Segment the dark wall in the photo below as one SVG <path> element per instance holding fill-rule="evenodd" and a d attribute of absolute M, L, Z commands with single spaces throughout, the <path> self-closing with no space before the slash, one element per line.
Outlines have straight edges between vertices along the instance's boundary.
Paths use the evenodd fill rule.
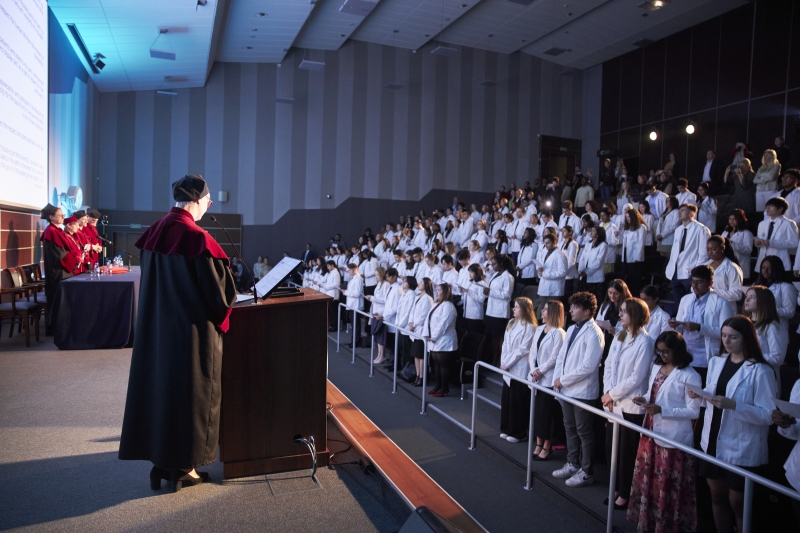
<path fill-rule="evenodd" d="M 299 257 L 304 249 L 305 243 L 310 242 L 318 255 L 327 247 L 330 238 L 339 232 L 347 245 L 355 243 L 366 227 L 370 227 L 375 235 L 388 222 L 397 222 L 400 216 L 417 215 L 422 208 L 429 215 L 433 209 L 444 209 L 452 204 L 455 195 L 469 207 L 473 202 L 479 206 L 489 203 L 494 194 L 434 189 L 419 201 L 407 201 L 355 198 L 350 198 L 334 209 L 314 210 L 292 209 L 273 225 L 244 225 L 242 255 L 250 266 L 259 255 L 267 255 L 272 266 L 281 260 L 284 251 L 295 257 Z"/>
<path fill-rule="evenodd" d="M 758 167 L 764 150 L 771 147 L 776 136 L 783 135 L 793 152 L 792 164 L 800 164 L 800 57 L 800 0 L 760 0 L 604 63 L 602 89 L 601 149 L 619 149 L 624 158 L 639 158 L 639 170 L 645 171 L 664 167 L 670 151 L 675 151 L 679 165 L 678 176 L 697 177 L 702 171 L 707 149 L 714 149 L 726 163 L 737 141 L 747 142 L 753 154 L 753 166 Z M 691 119 L 697 129 L 693 135 L 686 135 L 685 128 Z M 657 131 L 658 139 L 652 142 L 648 137 L 651 131 Z"/>

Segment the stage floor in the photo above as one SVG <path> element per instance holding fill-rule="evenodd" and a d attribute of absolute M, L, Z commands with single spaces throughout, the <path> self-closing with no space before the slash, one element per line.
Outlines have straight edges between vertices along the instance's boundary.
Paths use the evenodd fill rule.
<path fill-rule="evenodd" d="M 361 457 L 352 449 L 332 459 L 337 466 L 319 469 L 316 484 L 309 478 L 310 470 L 222 481 L 222 466 L 219 462 L 201 469 L 209 472 L 213 482 L 172 494 L 165 482 L 160 492 L 149 490 L 149 463 L 117 460 L 117 452 L 129 369 L 131 350 L 87 351 L 58 351 L 42 331 L 41 342 L 26 350 L 22 334 L 8 339 L 8 329 L 4 326 L 0 345 L 0 530 L 30 531 L 121 532 L 153 531 L 312 532 L 392 532 L 398 530 L 411 512 L 388 485 L 373 474 L 365 474 L 355 462 Z M 348 447 L 341 433 L 329 422 L 329 447 L 334 453 Z"/>

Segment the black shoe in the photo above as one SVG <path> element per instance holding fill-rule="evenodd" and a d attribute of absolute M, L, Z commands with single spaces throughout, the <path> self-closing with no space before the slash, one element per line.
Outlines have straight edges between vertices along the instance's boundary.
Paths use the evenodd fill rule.
<path fill-rule="evenodd" d="M 161 487 L 161 480 L 167 481 L 171 481 L 171 470 L 160 468 L 155 466 L 151 469 L 150 476 L 151 490 L 159 490 Z M 202 480 L 202 482 L 209 482 L 209 476 L 208 472 L 204 472 L 196 471 Z"/>
<path fill-rule="evenodd" d="M 413 386 L 416 387 L 422 387 L 423 382 L 422 381 L 420 378 L 418 378 L 414 381 Z"/>
<path fill-rule="evenodd" d="M 178 492 L 184 487 L 188 487 L 202 484 L 208 477 L 204 478 L 199 471 L 198 474 L 200 477 L 196 478 L 180 470 L 173 470 L 171 473 L 171 480 L 173 492 Z"/>

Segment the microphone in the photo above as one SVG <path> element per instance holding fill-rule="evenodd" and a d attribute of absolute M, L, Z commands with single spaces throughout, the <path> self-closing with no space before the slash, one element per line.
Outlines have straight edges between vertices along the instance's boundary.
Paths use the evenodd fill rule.
<path fill-rule="evenodd" d="M 215 216 L 211 215 L 210 214 L 209 219 L 215 223 L 222 229 L 236 253 L 241 262 L 253 281 L 253 285 L 254 303 L 258 304 L 258 298 L 254 275 L 252 273 L 246 263 L 243 259 L 239 251 L 233 242 L 227 231 L 223 225 L 217 220 Z"/>
<path fill-rule="evenodd" d="M 109 245 L 112 245 L 113 243 L 112 241 L 105 238 L 99 235 L 97 235 L 97 238 Z"/>

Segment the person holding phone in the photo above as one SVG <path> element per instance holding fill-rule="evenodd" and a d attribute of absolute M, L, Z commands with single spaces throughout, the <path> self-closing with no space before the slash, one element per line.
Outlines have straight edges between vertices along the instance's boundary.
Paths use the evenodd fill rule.
<path fill-rule="evenodd" d="M 674 531 L 696 531 L 697 521 L 694 457 L 668 445 L 663 441 L 642 435 L 639 440 L 628 507 L 627 520 L 636 524 L 639 533 L 670 533 Z M 701 386 L 700 376 L 691 367 L 692 358 L 680 333 L 666 330 L 655 339 L 655 364 L 652 369 L 647 384 L 647 397 L 633 397 L 633 402 L 643 407 L 646 413 L 642 427 L 688 446 L 692 446 L 693 434 L 692 421 L 698 417 L 700 410 L 700 401 L 689 397 L 686 385 Z"/>
<path fill-rule="evenodd" d="M 763 473 L 762 466 L 768 463 L 767 437 L 774 407 L 772 400 L 777 392 L 774 371 L 764 358 L 753 323 L 744 315 L 736 315 L 725 320 L 721 329 L 722 344 L 726 352 L 709 360 L 708 378 L 703 397 L 689 389 L 689 397 L 700 400 L 706 408 L 700 446 L 704 452 L 721 460 L 755 473 Z M 723 532 L 743 530 L 744 492 L 744 477 L 702 460 L 697 473 L 706 479 L 711 491 L 713 516 L 717 531 Z"/>

